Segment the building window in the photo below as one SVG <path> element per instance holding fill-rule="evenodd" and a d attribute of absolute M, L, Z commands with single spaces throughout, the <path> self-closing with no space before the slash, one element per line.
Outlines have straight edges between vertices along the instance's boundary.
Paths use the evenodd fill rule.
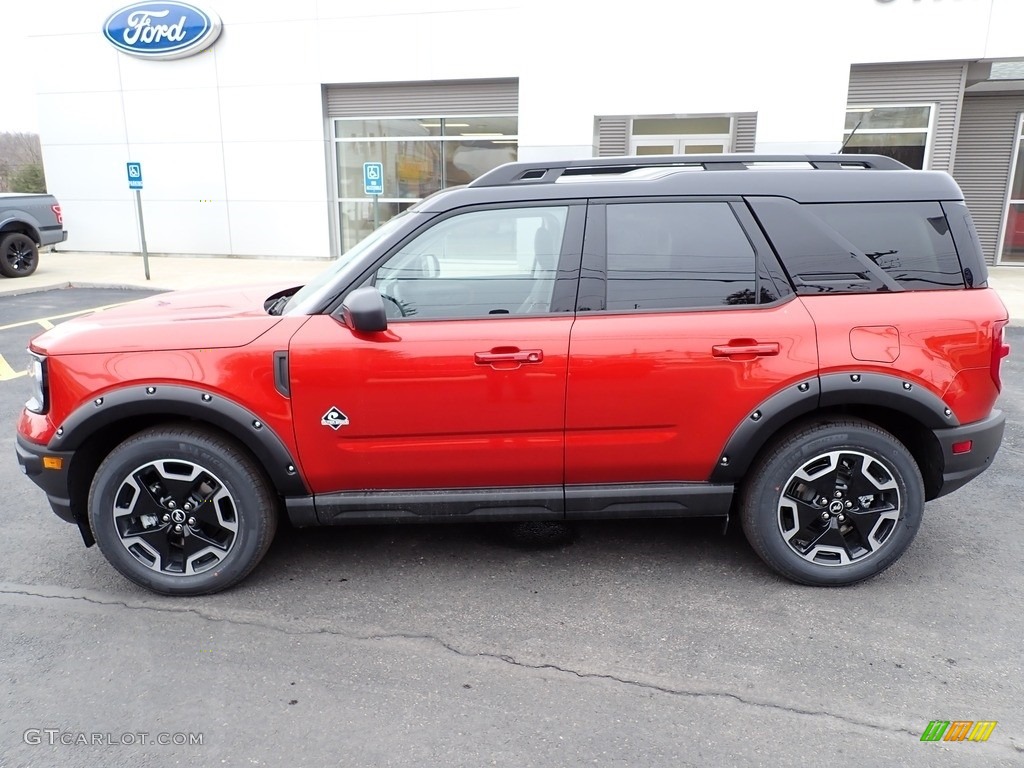
<path fill-rule="evenodd" d="M 1018 119 L 1013 163 L 1008 198 L 1003 228 L 1002 243 L 1000 248 L 999 263 L 1024 263 L 1024 113 Z"/>
<path fill-rule="evenodd" d="M 852 105 L 847 107 L 844 135 L 843 152 L 858 154 L 878 154 L 891 157 L 914 169 L 926 168 L 931 141 L 933 105 Z"/>
<path fill-rule="evenodd" d="M 730 150 L 732 143 L 733 121 L 731 116 L 723 115 L 675 117 L 634 117 L 631 122 L 630 150 L 633 155 L 648 155 L 719 154 Z"/>
<path fill-rule="evenodd" d="M 432 193 L 448 187 L 465 184 L 494 167 L 517 159 L 518 139 L 518 119 L 515 115 L 477 116 L 359 118 L 333 119 L 338 208 L 341 252 L 346 251 L 372 231 L 374 226 L 374 200 L 363 193 L 363 162 L 382 162 L 384 171 L 383 193 L 377 202 L 377 221 L 383 222 Z"/>

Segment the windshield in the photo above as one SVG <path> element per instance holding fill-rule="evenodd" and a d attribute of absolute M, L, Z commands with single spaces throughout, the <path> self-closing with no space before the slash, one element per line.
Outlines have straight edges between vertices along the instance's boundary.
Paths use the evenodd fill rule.
<path fill-rule="evenodd" d="M 343 271 L 379 242 L 401 227 L 409 211 L 405 211 L 398 214 L 386 222 L 346 252 L 333 264 L 327 269 L 316 276 L 289 298 L 287 302 L 282 309 L 282 315 L 307 304 L 309 300 L 317 296 L 324 288 L 332 283 L 334 277 Z"/>

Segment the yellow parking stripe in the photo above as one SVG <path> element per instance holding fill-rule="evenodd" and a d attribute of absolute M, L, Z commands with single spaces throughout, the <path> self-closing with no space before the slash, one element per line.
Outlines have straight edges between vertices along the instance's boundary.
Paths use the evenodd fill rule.
<path fill-rule="evenodd" d="M 11 365 L 4 359 L 3 355 L 0 355 L 0 382 L 15 379 L 27 375 L 28 371 L 15 371 Z"/>
<path fill-rule="evenodd" d="M 76 311 L 48 317 L 22 321 L 6 325 L 0 326 L 0 331 L 8 330 L 31 325 L 41 325 L 44 329 L 48 329 L 52 327 L 51 321 L 67 318 L 120 306 L 130 302 L 120 302 L 112 304 Z"/>

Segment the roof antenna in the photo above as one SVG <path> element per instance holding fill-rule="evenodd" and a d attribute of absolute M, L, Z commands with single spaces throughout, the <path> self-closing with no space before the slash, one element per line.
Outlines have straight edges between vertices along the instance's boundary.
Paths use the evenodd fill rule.
<path fill-rule="evenodd" d="M 847 146 L 854 136 L 864 120 L 873 110 L 873 108 L 863 108 L 861 109 L 848 109 L 847 112 L 859 112 L 863 113 L 847 138 L 842 145 L 838 153 L 839 154 L 843 153 Z"/>

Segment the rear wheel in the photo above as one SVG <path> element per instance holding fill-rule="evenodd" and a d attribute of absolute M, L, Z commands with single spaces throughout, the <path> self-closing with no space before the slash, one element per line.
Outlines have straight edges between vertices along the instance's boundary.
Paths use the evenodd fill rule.
<path fill-rule="evenodd" d="M 277 503 L 262 472 L 239 446 L 217 433 L 186 426 L 153 428 L 137 434 L 111 452 L 96 471 L 89 497 L 89 519 L 97 542 L 109 562 L 127 578 L 158 593 L 173 595 L 197 595 L 220 591 L 240 581 L 259 563 L 270 545 L 277 524 Z"/>
<path fill-rule="evenodd" d="M 37 268 L 39 259 L 37 246 L 31 238 L 19 232 L 13 232 L 0 237 L 0 274 L 9 277 L 23 277 L 32 274 Z"/>
<path fill-rule="evenodd" d="M 892 565 L 911 543 L 921 523 L 924 503 L 923 484 L 918 466 L 905 446 L 888 433 L 866 422 L 852 420 L 812 425 L 783 437 L 756 465 L 741 495 L 741 517 L 745 534 L 754 550 L 770 567 L 793 581 L 810 585 L 835 586 L 850 584 L 872 577 Z"/>

